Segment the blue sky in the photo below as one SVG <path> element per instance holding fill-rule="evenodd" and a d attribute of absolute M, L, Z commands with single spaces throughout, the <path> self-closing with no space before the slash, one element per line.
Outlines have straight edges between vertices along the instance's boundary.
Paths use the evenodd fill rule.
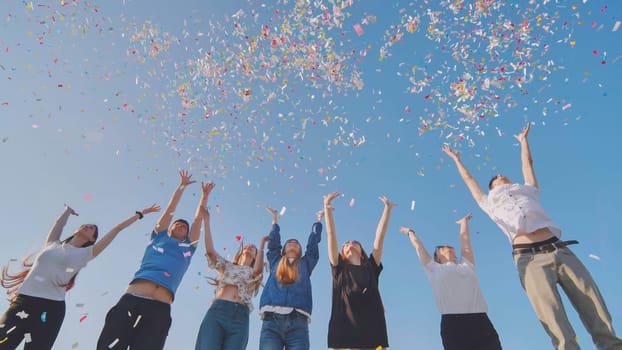
<path fill-rule="evenodd" d="M 530 139 L 544 207 L 563 230 L 563 237 L 582 242 L 572 248 L 593 274 L 607 302 L 616 329 L 621 332 L 622 304 L 618 265 L 620 238 L 617 217 L 622 210 L 619 144 L 619 101 L 622 96 L 619 26 L 622 5 L 612 1 L 550 1 L 543 5 L 509 5 L 493 0 L 486 9 L 475 6 L 484 2 L 444 1 L 439 4 L 423 1 L 339 1 L 342 15 L 326 0 L 295 8 L 299 2 L 185 1 L 171 8 L 169 2 L 114 1 L 109 2 L 53 1 L 9 1 L 0 12 L 0 157 L 2 161 L 0 210 L 5 217 L 5 244 L 0 245 L 0 259 L 7 262 L 38 250 L 64 203 L 70 204 L 81 216 L 69 219 L 65 235 L 82 223 L 95 222 L 105 232 L 135 211 L 154 203 L 165 205 L 178 180 L 177 169 L 189 169 L 197 180 L 217 182 L 210 202 L 215 243 L 225 257 L 236 248 L 236 234 L 255 244 L 270 228 L 270 216 L 263 208 L 266 204 L 282 210 L 282 236 L 305 240 L 324 194 L 337 190 L 344 196 L 334 201 L 338 240 L 357 239 L 370 248 L 383 205 L 376 197 L 384 195 L 396 203 L 386 240 L 380 288 L 385 306 L 391 349 L 440 349 L 439 317 L 427 279 L 407 238 L 397 231 L 402 224 L 416 229 L 427 246 L 458 243 L 455 220 L 472 211 L 471 230 L 479 277 L 491 318 L 506 349 L 545 349 L 550 343 L 520 286 L 505 236 L 478 208 L 440 147 L 447 142 L 461 151 L 463 160 L 483 186 L 497 172 L 520 182 L 519 148 L 511 136 L 531 121 Z M 81 271 L 75 288 L 67 295 L 67 316 L 54 349 L 93 349 L 107 310 L 115 304 L 137 268 L 157 216 L 151 215 L 124 231 L 105 252 Z M 214 293 L 203 277 L 210 275 L 201 244 L 176 296 L 166 349 L 192 349 L 199 325 Z M 320 261 L 313 274 L 314 310 L 310 327 L 312 349 L 325 349 L 331 290 L 330 271 L 323 239 Z M 175 216 L 192 218 L 200 193 L 199 185 L 187 189 Z M 571 305 L 565 304 L 583 349 L 594 348 Z M 249 349 L 257 348 L 260 321 L 255 311 L 251 316 Z"/>

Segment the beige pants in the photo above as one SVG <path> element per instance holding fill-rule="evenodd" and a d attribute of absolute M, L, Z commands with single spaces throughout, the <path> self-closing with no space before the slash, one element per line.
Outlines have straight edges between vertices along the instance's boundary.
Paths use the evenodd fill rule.
<path fill-rule="evenodd" d="M 579 350 L 576 335 L 567 317 L 557 286 L 559 284 L 578 313 L 585 327 L 592 337 L 594 343 L 599 350 L 622 350 L 622 340 L 617 337 L 612 325 L 611 317 L 597 286 L 590 273 L 569 248 L 564 247 L 548 253 L 526 253 L 516 254 L 514 258 L 521 283 L 538 317 L 551 339 L 556 350 Z"/>

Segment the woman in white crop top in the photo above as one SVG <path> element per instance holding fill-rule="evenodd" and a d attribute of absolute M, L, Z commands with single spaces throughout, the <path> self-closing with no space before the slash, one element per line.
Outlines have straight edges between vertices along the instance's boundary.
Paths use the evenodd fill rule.
<path fill-rule="evenodd" d="M 195 347 L 196 350 L 213 349 L 217 350 L 224 349 L 246 349 L 249 331 L 249 314 L 253 308 L 251 300 L 257 293 L 262 281 L 263 255 L 265 243 L 269 240 L 268 236 L 263 237 L 259 249 L 251 244 L 243 245 L 235 256 L 232 262 L 228 261 L 219 255 L 214 248 L 209 221 L 210 215 L 207 207 L 202 207 L 202 214 L 204 225 L 206 254 L 210 268 L 217 270 L 219 276 L 214 279 L 215 291 L 215 297 L 202 322 L 199 331 Z M 213 188 L 215 184 L 211 182 L 206 185 Z"/>
<path fill-rule="evenodd" d="M 497 332 L 487 316 L 487 305 L 481 292 L 478 279 L 475 270 L 475 265 L 469 233 L 468 221 L 472 214 L 468 214 L 455 223 L 460 224 L 461 262 L 457 261 L 454 248 L 446 245 L 436 247 L 433 259 L 429 254 L 414 230 L 404 227 L 399 228 L 401 232 L 408 235 L 427 274 L 434 293 L 438 309 L 442 315 L 441 322 L 441 334 L 444 350 L 470 349 L 475 350 L 501 350 L 501 346 Z"/>
<path fill-rule="evenodd" d="M 96 243 L 98 236 L 98 226 L 91 224 L 80 225 L 74 233 L 63 241 L 59 240 L 63 229 L 70 215 L 79 215 L 67 205 L 47 236 L 44 248 L 40 251 L 32 263 L 28 263 L 29 257 L 23 259 L 22 264 L 26 269 L 16 274 L 9 274 L 7 265 L 3 267 L 1 285 L 7 289 L 11 302 L 8 309 L 0 319 L 0 350 L 15 349 L 24 340 L 24 350 L 44 350 L 52 348 L 63 321 L 65 313 L 65 293 L 73 287 L 77 273 L 92 259 L 98 255 L 109 245 L 119 232 L 147 214 L 159 211 L 160 206 L 154 205 L 135 214 L 117 225 Z"/>

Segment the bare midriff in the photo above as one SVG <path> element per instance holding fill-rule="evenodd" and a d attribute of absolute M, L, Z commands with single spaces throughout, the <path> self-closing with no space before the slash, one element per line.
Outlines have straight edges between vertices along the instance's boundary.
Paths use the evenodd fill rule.
<path fill-rule="evenodd" d="M 541 228 L 531 233 L 519 232 L 514 238 L 511 244 L 528 244 L 541 242 L 556 236 L 547 228 Z"/>
<path fill-rule="evenodd" d="M 240 303 L 242 303 L 242 301 L 238 293 L 238 287 L 235 285 L 226 285 L 218 291 L 215 296 L 215 299 L 219 299 L 224 300 Z"/>
<path fill-rule="evenodd" d="M 172 304 L 173 300 L 173 297 L 170 291 L 166 288 L 154 282 L 147 280 L 141 279 L 137 279 L 130 284 L 126 289 L 126 293 L 139 295 L 144 297 L 153 299 L 168 304 Z"/>

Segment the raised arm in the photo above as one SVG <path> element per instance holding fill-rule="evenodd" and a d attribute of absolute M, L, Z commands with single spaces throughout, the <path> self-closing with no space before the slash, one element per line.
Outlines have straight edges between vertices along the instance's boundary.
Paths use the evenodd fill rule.
<path fill-rule="evenodd" d="M 202 193 L 201 197 L 198 204 L 195 216 L 190 228 L 188 237 L 192 245 L 196 245 L 200 237 L 201 226 L 201 222 L 204 218 L 203 208 L 207 208 L 207 204 L 209 195 L 215 186 L 213 182 L 210 181 L 206 183 L 201 183 Z M 209 229 L 209 211 L 208 213 L 208 221 L 205 229 Z M 210 241 L 211 239 L 211 230 L 210 232 Z M 207 247 L 207 240 L 206 245 Z M 207 230 L 206 233 L 207 236 Z"/>
<path fill-rule="evenodd" d="M 140 219 L 145 215 L 155 212 L 159 212 L 161 207 L 155 204 L 151 206 L 144 209 L 118 224 L 114 227 L 93 245 L 93 257 L 97 256 L 104 250 L 105 250 L 121 231 Z"/>
<path fill-rule="evenodd" d="M 272 224 L 271 229 L 269 235 L 269 239 L 267 257 L 270 264 L 278 263 L 278 259 L 280 258 L 281 254 L 282 244 L 281 246 L 280 228 L 278 224 L 278 212 L 274 209 L 266 205 L 265 210 L 270 213 L 272 218 Z"/>
<path fill-rule="evenodd" d="M 338 263 L 339 250 L 334 221 L 333 213 L 334 209 L 332 206 L 332 200 L 339 196 L 339 192 L 332 192 L 323 197 L 324 201 L 324 207 L 323 211 L 325 216 L 327 239 L 328 255 L 329 261 L 332 266 L 336 266 Z"/>
<path fill-rule="evenodd" d="M 467 169 L 462 162 L 460 156 L 460 152 L 452 150 L 449 145 L 444 145 L 443 150 L 455 163 L 460 175 L 470 191 L 474 199 L 479 203 L 483 197 L 484 194 L 480 186 Z"/>
<path fill-rule="evenodd" d="M 48 234 L 46 241 L 46 246 L 54 242 L 59 241 L 63 229 L 67 222 L 69 215 L 73 215 L 78 216 L 78 214 L 70 207 L 65 204 L 63 213 L 58 217 L 53 226 Z"/>
<path fill-rule="evenodd" d="M 204 228 L 204 241 L 206 253 L 207 258 L 209 259 L 210 263 L 215 264 L 217 260 L 217 253 L 214 247 L 213 242 L 210 225 L 210 214 L 207 206 L 201 206 L 201 212 Z"/>
<path fill-rule="evenodd" d="M 307 265 L 307 267 L 310 272 L 314 269 L 317 264 L 319 260 L 319 243 L 321 240 L 322 225 L 321 220 L 323 215 L 323 211 L 321 211 L 316 214 L 317 216 L 317 221 L 313 223 L 312 227 L 312 231 L 309 236 L 307 242 L 306 249 L 304 255 L 302 259 Z"/>
<path fill-rule="evenodd" d="M 178 186 L 173 193 L 164 211 L 156 224 L 155 229 L 156 233 L 166 229 L 170 226 L 171 222 L 177 206 L 180 200 L 184 190 L 186 186 L 196 182 L 191 180 L 191 176 L 188 171 L 180 170 L 179 172 L 180 178 L 180 182 Z"/>
<path fill-rule="evenodd" d="M 256 256 L 255 262 L 253 268 L 253 277 L 260 275 L 262 273 L 264 262 L 264 248 L 266 243 L 270 240 L 270 236 L 264 236 L 260 242 Z"/>
<path fill-rule="evenodd" d="M 416 234 L 414 230 L 406 227 L 400 227 L 400 231 L 408 236 L 412 244 L 415 249 L 420 261 L 423 266 L 426 266 L 432 259 L 432 258 L 427 251 L 423 243 Z"/>
<path fill-rule="evenodd" d="M 382 196 L 378 198 L 384 203 L 384 207 L 382 215 L 379 222 L 377 226 L 375 238 L 374 240 L 372 254 L 376 263 L 380 265 L 382 256 L 384 240 L 388 227 L 392 209 L 396 204 L 389 201 L 386 196 Z"/>
<path fill-rule="evenodd" d="M 462 258 L 466 259 L 474 265 L 475 263 L 470 237 L 469 227 L 468 222 L 472 217 L 470 213 L 464 217 L 455 222 L 460 225 L 460 234 L 461 250 L 461 254 Z"/>
<path fill-rule="evenodd" d="M 525 126 L 520 134 L 513 136 L 519 141 L 521 148 L 521 157 L 522 171 L 525 184 L 528 184 L 538 188 L 538 185 L 533 166 L 533 161 L 528 141 L 528 135 L 530 128 L 531 124 L 530 123 Z"/>

